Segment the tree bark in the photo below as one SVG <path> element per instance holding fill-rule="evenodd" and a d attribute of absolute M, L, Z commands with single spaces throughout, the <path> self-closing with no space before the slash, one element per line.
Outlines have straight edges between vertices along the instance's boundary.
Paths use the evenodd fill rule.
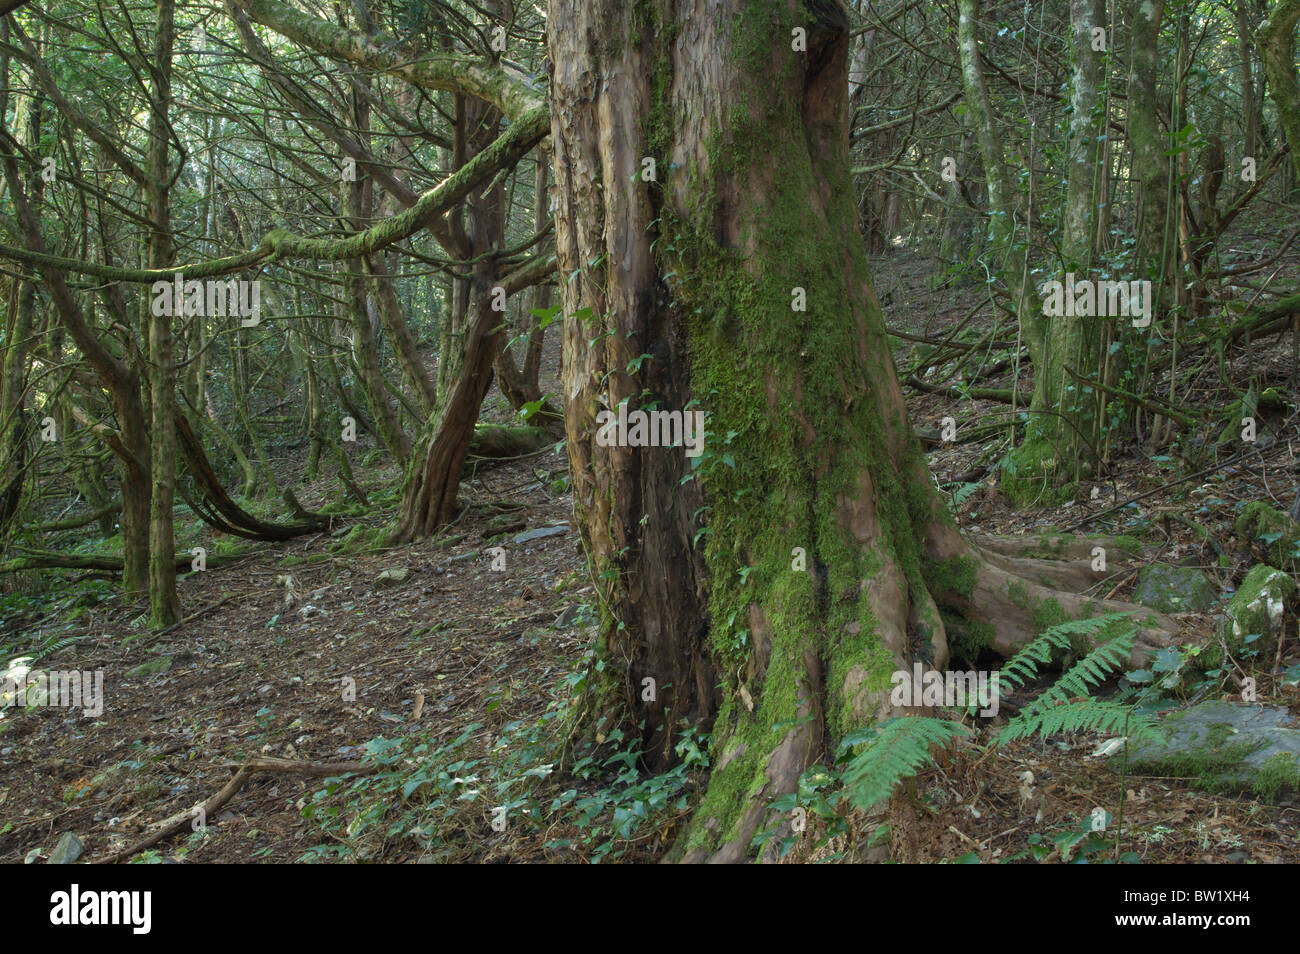
<path fill-rule="evenodd" d="M 563 384 L 575 511 L 598 583 L 602 635 L 600 665 L 592 669 L 591 727 L 598 741 L 615 725 L 643 735 L 647 762 L 671 762 L 674 737 L 683 725 L 713 722 L 713 767 L 706 794 L 678 850 L 688 860 L 742 861 L 760 824 L 789 827 L 767 808 L 846 732 L 890 713 L 890 675 L 914 659 L 942 670 L 949 658 L 949 629 L 974 626 L 1001 650 L 1025 641 L 1054 592 L 999 557 L 984 558 L 958 535 L 935 490 L 907 416 L 857 224 L 848 148 L 847 96 L 848 14 L 840 2 L 713 0 L 686 8 L 672 0 L 550 0 L 548 19 L 559 264 L 564 307 Z M 627 401 L 630 409 L 704 410 L 707 434 L 702 452 L 598 440 L 596 414 Z M 658 181 L 638 176 L 646 156 L 656 159 Z M 794 310 L 801 289 L 808 311 Z"/>
<path fill-rule="evenodd" d="M 177 592 L 173 519 L 176 482 L 175 392 L 176 376 L 171 315 L 150 315 L 152 296 L 141 296 L 141 306 L 148 332 L 150 360 L 151 457 L 152 475 L 150 504 L 149 561 L 150 624 L 157 629 L 168 626 L 180 619 L 181 607 Z M 174 35 L 174 0 L 159 0 L 149 87 L 151 104 L 147 158 L 148 184 L 145 189 L 145 213 L 150 223 L 147 254 L 151 268 L 165 268 L 171 264 L 173 252 L 170 220 L 169 155 L 172 50 Z"/>
<path fill-rule="evenodd" d="M 1295 33 L 1297 22 L 1300 22 L 1300 0 L 1280 0 L 1256 34 L 1256 42 L 1269 87 L 1298 177 L 1300 177 L 1300 79 L 1297 75 Z"/>

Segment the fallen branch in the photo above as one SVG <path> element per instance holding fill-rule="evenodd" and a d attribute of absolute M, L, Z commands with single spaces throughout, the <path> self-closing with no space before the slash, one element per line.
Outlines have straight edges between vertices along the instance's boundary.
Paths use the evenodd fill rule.
<path fill-rule="evenodd" d="M 191 826 L 197 818 L 206 819 L 221 808 L 237 794 L 252 775 L 258 772 L 277 772 L 317 778 L 349 774 L 368 775 L 376 772 L 376 766 L 357 762 L 311 763 L 277 758 L 256 756 L 247 760 L 223 788 L 200 805 L 189 808 L 170 817 L 145 838 L 105 858 L 101 863 L 111 864 L 120 862 Z"/>
<path fill-rule="evenodd" d="M 1139 494 L 1111 507 L 1088 516 L 1068 526 L 1061 533 L 1066 534 L 1071 533 L 1102 517 L 1123 509 L 1131 504 L 1178 485 L 1239 463 L 1247 456 L 1247 452 L 1241 452 L 1230 459 L 1165 483 L 1155 488 Z"/>
<path fill-rule="evenodd" d="M 231 594 L 218 601 L 200 609 L 169 626 L 147 637 L 141 646 L 147 646 L 173 631 L 206 615 L 225 605 L 234 599 L 237 594 Z"/>

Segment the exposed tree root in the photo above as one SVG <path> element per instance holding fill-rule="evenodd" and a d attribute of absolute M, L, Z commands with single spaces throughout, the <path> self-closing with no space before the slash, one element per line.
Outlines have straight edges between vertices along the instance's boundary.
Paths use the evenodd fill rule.
<path fill-rule="evenodd" d="M 912 665 L 919 620 L 933 618 L 926 610 L 935 604 L 948 615 L 984 627 L 989 636 L 986 647 L 1007 658 L 1051 626 L 1062 621 L 1115 613 L 1130 613 L 1138 630 L 1132 653 L 1133 665 L 1144 665 L 1158 649 L 1170 645 L 1179 628 L 1171 618 L 1131 603 L 1083 596 L 1082 592 L 1141 565 L 1139 556 L 1115 538 L 1074 538 L 1058 536 L 1026 540 L 991 537 L 963 538 L 954 531 L 939 526 L 927 547 L 931 557 L 949 566 L 962 566 L 959 583 L 919 593 L 888 567 L 869 584 L 880 643 L 894 658 L 896 668 L 905 671 Z M 745 805 L 730 834 L 718 839 L 719 820 L 705 816 L 700 823 L 707 847 L 692 847 L 680 856 L 681 862 L 736 863 L 750 858 L 753 835 L 766 828 L 776 831 L 758 860 L 775 861 L 780 840 L 791 832 L 791 818 L 770 808 L 772 801 L 797 790 L 801 773 L 825 755 L 830 740 L 825 714 L 834 693 L 859 722 L 907 714 L 891 705 L 888 689 L 869 688 L 865 678 L 839 677 L 834 685 L 824 685 L 825 662 L 814 653 L 805 651 L 799 678 L 798 718 L 773 745 L 761 764 L 764 780 L 747 794 Z M 748 743 L 724 737 L 711 783 L 735 760 L 744 757 Z M 930 632 L 933 658 L 923 663 L 927 669 L 943 670 L 947 665 L 947 633 Z M 754 626 L 755 654 L 764 653 L 762 626 Z M 1093 569 L 1098 546 L 1106 550 L 1106 570 Z M 751 612 L 751 623 L 762 617 L 762 611 Z M 1060 559 L 1043 559 L 1046 550 Z"/>

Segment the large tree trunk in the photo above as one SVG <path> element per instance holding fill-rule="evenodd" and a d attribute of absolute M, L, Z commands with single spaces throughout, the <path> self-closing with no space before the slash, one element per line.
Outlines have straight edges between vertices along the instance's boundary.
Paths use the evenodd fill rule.
<path fill-rule="evenodd" d="M 914 659 L 943 669 L 952 627 L 974 627 L 999 650 L 1024 643 L 1053 595 L 1017 576 L 1033 562 L 982 556 L 956 533 L 937 495 L 908 421 L 856 221 L 846 132 L 848 16 L 839 2 L 720 0 L 684 5 L 671 0 L 549 0 L 554 160 L 559 202 L 556 237 L 564 310 L 563 383 L 576 512 L 600 588 L 603 675 L 594 697 L 595 731 L 642 726 L 649 762 L 667 762 L 679 726 L 713 720 L 714 773 L 682 848 L 687 859 L 743 860 L 773 798 L 793 790 L 801 773 L 844 733 L 889 712 L 890 675 Z M 666 410 L 705 409 L 708 438 L 694 468 L 683 448 L 601 446 L 595 414 L 623 402 Z M 640 176 L 645 156 L 656 159 L 658 181 Z M 796 27 L 806 30 L 806 51 L 791 49 Z M 792 310 L 797 288 L 806 294 L 807 312 Z M 1063 599 L 1055 611 L 1082 610 Z"/>

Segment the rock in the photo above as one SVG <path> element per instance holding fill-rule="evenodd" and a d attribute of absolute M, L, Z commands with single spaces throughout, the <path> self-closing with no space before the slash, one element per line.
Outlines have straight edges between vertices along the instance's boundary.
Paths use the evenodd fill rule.
<path fill-rule="evenodd" d="M 555 526 L 534 529 L 518 535 L 512 540 L 516 544 L 521 544 L 531 542 L 536 540 L 566 534 L 569 532 L 568 526 Z"/>
<path fill-rule="evenodd" d="M 409 576 L 410 572 L 408 568 L 404 567 L 386 569 L 381 572 L 377 579 L 377 585 L 381 587 L 389 587 L 398 585 L 404 582 Z"/>
<path fill-rule="evenodd" d="M 1218 596 L 1217 586 L 1198 568 L 1155 563 L 1144 567 L 1139 573 L 1137 585 L 1133 598 L 1135 602 L 1163 613 L 1201 611 L 1209 608 Z"/>
<path fill-rule="evenodd" d="M 65 832 L 60 837 L 48 859 L 46 864 L 71 864 L 76 862 L 83 853 L 83 846 L 75 834 L 71 832 Z"/>
<path fill-rule="evenodd" d="M 1226 616 L 1233 636 L 1241 636 L 1247 633 L 1271 634 L 1280 629 L 1287 604 L 1295 599 L 1297 588 L 1295 581 L 1285 573 L 1266 565 L 1261 564 L 1252 568 L 1229 604 Z"/>
<path fill-rule="evenodd" d="M 170 669 L 173 661 L 172 656 L 162 656 L 156 659 L 145 662 L 129 669 L 124 674 L 124 678 L 140 678 L 165 672 Z"/>
<path fill-rule="evenodd" d="M 1195 786 L 1217 792 L 1250 792 L 1270 801 L 1300 792 L 1300 729 L 1290 728 L 1295 719 L 1286 708 L 1239 704 L 1215 700 L 1166 716 L 1159 725 L 1165 739 L 1137 742 L 1129 747 L 1128 770 L 1141 774 L 1190 779 Z M 1110 766 L 1118 772 L 1121 757 L 1117 755 L 1111 758 Z"/>
<path fill-rule="evenodd" d="M 1234 530 L 1239 541 L 1243 546 L 1254 551 L 1271 565 L 1289 567 L 1296 561 L 1295 555 L 1300 549 L 1300 525 L 1288 515 L 1257 500 L 1247 505 L 1234 523 Z"/>

